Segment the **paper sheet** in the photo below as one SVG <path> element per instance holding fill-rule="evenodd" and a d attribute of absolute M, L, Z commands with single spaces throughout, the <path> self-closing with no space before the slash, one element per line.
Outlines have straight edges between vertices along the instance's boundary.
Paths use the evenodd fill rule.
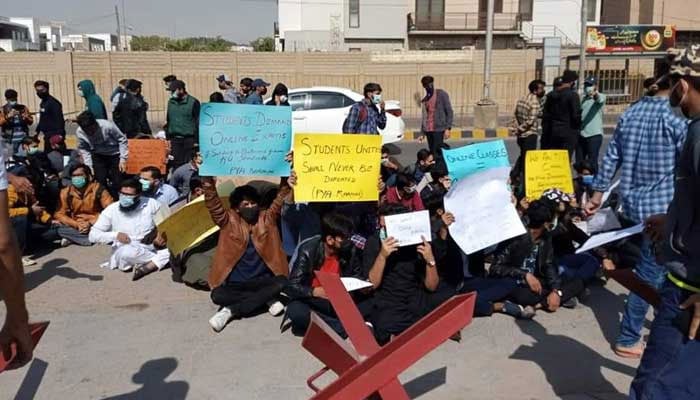
<path fill-rule="evenodd" d="M 622 228 L 622 226 L 614 211 L 610 207 L 599 210 L 587 222 L 587 231 L 589 235 L 601 232 L 616 230 Z"/>
<path fill-rule="evenodd" d="M 366 281 L 351 277 L 341 277 L 341 281 L 348 292 L 354 291 L 362 289 L 373 286 L 371 282 Z"/>
<path fill-rule="evenodd" d="M 386 216 L 385 220 L 387 237 L 392 237 L 398 241 L 400 247 L 422 243 L 424 237 L 427 242 L 431 242 L 431 231 L 429 213 L 427 210 L 417 212 Z"/>
<path fill-rule="evenodd" d="M 639 224 L 625 229 L 603 233 L 590 237 L 589 240 L 576 250 L 577 254 L 600 247 L 606 244 L 611 243 L 642 232 L 644 229 L 644 224 Z"/>

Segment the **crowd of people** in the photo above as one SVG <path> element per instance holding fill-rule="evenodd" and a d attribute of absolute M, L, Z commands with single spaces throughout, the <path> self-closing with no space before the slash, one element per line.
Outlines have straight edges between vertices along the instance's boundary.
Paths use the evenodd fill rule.
<path fill-rule="evenodd" d="M 603 279 L 603 271 L 631 267 L 640 279 L 661 291 L 662 300 L 646 350 L 640 335 L 649 304 L 632 292 L 626 304 L 615 353 L 623 357 L 644 357 L 632 390 L 634 398 L 649 398 L 651 392 L 667 393 L 659 398 L 688 399 L 688 385 L 699 359 L 695 338 L 700 322 L 700 200 L 699 196 L 700 124 L 688 120 L 700 114 L 700 53 L 698 47 L 671 55 L 669 69 L 660 72 L 647 93 L 621 116 L 601 167 L 597 164 L 602 143 L 604 94 L 599 92 L 595 78 L 586 78 L 583 100 L 576 93 L 577 74 L 566 70 L 547 95 L 543 81 L 530 82 L 528 94 L 518 102 L 512 128 L 522 152 L 511 173 L 512 200 L 527 233 L 473 254 L 465 254 L 449 233 L 455 217 L 443 203 L 453 184 L 442 153 L 454 119 L 448 95 L 428 75 L 420 81 L 424 89 L 422 129 L 430 147 L 417 152 L 415 164 L 401 165 L 392 146 L 383 146 L 377 202 L 302 203 L 294 201 L 297 176 L 290 152 L 291 174 L 277 185 L 259 181 L 236 187 L 223 201 L 215 177 L 199 175 L 203 157 L 198 151 L 199 101 L 187 92 L 185 83 L 171 75 L 163 79 L 170 96 L 163 133 L 153 135 L 147 118 L 148 104 L 141 95 L 142 83 L 134 79 L 123 80 L 110 97 L 112 121 L 107 119 L 107 109 L 89 79 L 77 84 L 87 108 L 76 117 L 78 146 L 67 150 L 61 102 L 50 95 L 48 82 L 38 81 L 34 85 L 42 105 L 35 136 L 30 134 L 33 116 L 10 88 L 0 115 L 9 185 L 0 178 L 2 244 L 0 262 L 10 279 L 0 279 L 10 318 L 27 319 L 22 296 L 6 286 L 21 281 L 11 238 L 17 236 L 25 267 L 35 261 L 29 256 L 38 246 L 110 244 L 113 252 L 100 267 L 132 272 L 134 281 L 170 266 L 175 281 L 208 291 L 219 310 L 208 322 L 217 333 L 232 321 L 253 316 L 265 309 L 289 322 L 293 335 L 305 335 L 313 311 L 343 338 L 347 335 L 315 273 L 320 271 L 369 281 L 370 287 L 351 294 L 378 343 L 385 344 L 455 294 L 477 292 L 475 316 L 502 313 L 520 319 L 533 319 L 538 312 L 557 312 L 561 307 L 574 308 L 591 293 L 588 287 Z M 576 157 L 574 194 L 551 188 L 535 199 L 524 196 L 525 154 L 539 147 L 543 149 L 561 149 Z M 170 254 L 167 237 L 156 225 L 175 210 L 201 196 L 218 232 L 181 254 Z M 647 234 L 576 255 L 575 249 L 590 238 L 581 224 L 603 207 L 612 207 L 626 225 L 646 223 Z M 228 75 L 216 77 L 220 91 L 210 95 L 210 102 L 288 107 L 288 87 L 278 84 L 266 103 L 268 82 L 244 78 L 237 87 Z M 363 88 L 364 99 L 352 106 L 343 126 L 344 133 L 377 134 L 387 124 L 380 84 L 370 83 Z M 429 211 L 432 236 L 413 246 L 403 246 L 387 235 L 386 217 L 421 210 Z M 170 154 L 167 170 L 147 165 L 136 175 L 125 174 L 129 155 L 127 139 L 167 140 Z M 602 201 L 618 171 L 621 177 L 617 195 Z M 683 310 L 690 310 L 682 330 L 675 325 Z M 4 340 L 14 331 L 6 326 L 0 336 Z"/>

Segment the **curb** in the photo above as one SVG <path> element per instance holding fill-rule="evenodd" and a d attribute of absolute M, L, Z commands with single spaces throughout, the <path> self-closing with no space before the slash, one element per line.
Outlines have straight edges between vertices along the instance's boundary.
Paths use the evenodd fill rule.
<path fill-rule="evenodd" d="M 510 136 L 509 133 L 508 128 L 504 127 L 500 127 L 495 129 L 481 129 L 477 128 L 471 129 L 452 129 L 450 132 L 450 139 L 454 140 L 463 139 L 474 139 L 497 138 L 506 138 Z M 422 131 L 406 131 L 404 135 L 403 141 L 414 141 L 419 139 L 422 135 Z"/>

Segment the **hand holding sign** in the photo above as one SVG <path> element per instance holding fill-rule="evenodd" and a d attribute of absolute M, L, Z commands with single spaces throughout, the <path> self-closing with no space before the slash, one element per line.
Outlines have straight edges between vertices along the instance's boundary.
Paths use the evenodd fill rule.
<path fill-rule="evenodd" d="M 429 212 L 426 210 L 416 212 L 393 215 L 384 217 L 386 226 L 387 236 L 395 238 L 401 247 L 423 243 L 427 237 L 430 241 L 431 235 Z"/>

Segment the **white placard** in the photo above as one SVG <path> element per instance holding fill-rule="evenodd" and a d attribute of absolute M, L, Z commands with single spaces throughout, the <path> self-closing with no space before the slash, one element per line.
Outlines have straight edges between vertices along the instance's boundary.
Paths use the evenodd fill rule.
<path fill-rule="evenodd" d="M 341 277 L 341 281 L 348 292 L 363 289 L 374 285 L 370 282 L 351 277 Z"/>
<path fill-rule="evenodd" d="M 597 248 L 606 244 L 611 243 L 636 234 L 641 233 L 644 229 L 644 224 L 639 224 L 626 229 L 598 234 L 591 237 L 581 247 L 576 250 L 577 254 L 593 249 Z"/>
<path fill-rule="evenodd" d="M 392 237 L 398 241 L 400 247 L 418 244 L 423 242 L 423 238 L 430 243 L 431 239 L 431 231 L 429 213 L 426 209 L 422 211 L 393 215 L 384 217 L 385 221 L 387 237 Z"/>
<path fill-rule="evenodd" d="M 515 208 L 511 202 L 511 194 L 507 187 L 508 169 L 493 168 L 486 171 L 471 175 L 464 178 L 451 188 L 445 198 L 445 209 L 454 215 L 455 221 L 449 228 L 450 234 L 455 241 L 466 254 L 471 254 L 511 238 L 524 234 L 526 230 Z"/>
<path fill-rule="evenodd" d="M 597 211 L 592 217 L 587 220 L 587 234 L 592 234 L 620 229 L 622 226 L 614 211 L 609 207 Z"/>

